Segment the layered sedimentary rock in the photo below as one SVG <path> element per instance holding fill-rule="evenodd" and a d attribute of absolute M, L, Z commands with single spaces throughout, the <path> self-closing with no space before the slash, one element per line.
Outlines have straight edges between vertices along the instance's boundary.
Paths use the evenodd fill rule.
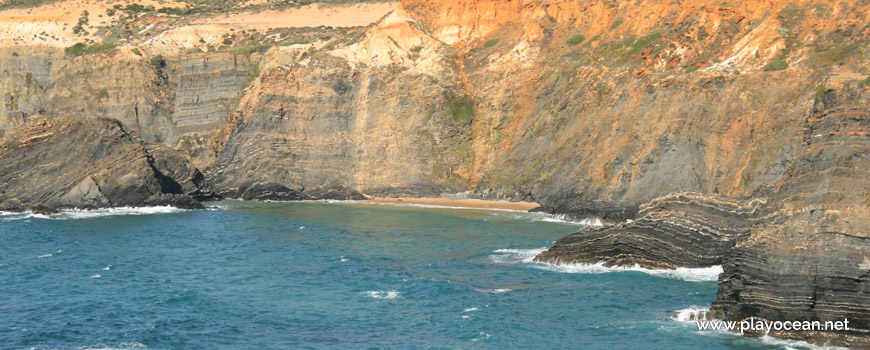
<path fill-rule="evenodd" d="M 106 54 L 81 57 L 64 56 L 62 50 L 41 47 L 2 49 L 3 58 L 0 62 L 0 95 L 5 99 L 0 109 L 0 130 L 9 131 L 24 123 L 28 116 L 37 114 L 52 117 L 84 117 L 116 119 L 148 141 L 165 144 L 185 150 L 190 154 L 197 155 L 204 136 L 213 131 L 230 119 L 255 68 L 251 66 L 249 56 L 226 53 L 208 53 L 184 54 L 151 63 L 149 58 L 133 54 L 130 49 L 116 49 L 111 56 Z"/>
<path fill-rule="evenodd" d="M 113 118 L 142 139 L 171 146 L 191 159 L 220 193 L 233 198 L 289 200 L 375 196 L 434 196 L 462 191 L 473 197 L 537 201 L 548 211 L 578 218 L 596 217 L 615 226 L 568 236 L 540 259 L 659 267 L 724 265 L 725 271 L 715 311 L 734 320 L 757 313 L 770 317 L 868 317 L 855 306 L 865 302 L 867 217 L 864 129 L 870 34 L 870 4 L 860 1 L 680 1 L 405 0 L 396 10 L 364 30 L 343 32 L 302 44 L 268 41 L 276 46 L 227 48 L 216 54 L 210 47 L 232 39 L 211 35 L 198 44 L 196 27 L 173 28 L 167 20 L 112 50 L 72 58 L 50 48 L 0 47 L 1 134 L 15 134 L 34 114 L 47 114 L 56 121 L 72 116 Z M 68 195 L 103 203 L 112 186 L 83 177 L 50 194 L 58 198 Z M 172 50 L 189 44 L 203 46 L 210 52 L 191 54 Z M 775 296 L 776 289 L 794 290 L 794 295 Z M 165 62 L 150 62 L 156 52 L 165 56 Z M 175 172 L 155 163 L 163 175 Z M 34 186 L 18 178 L 15 186 Z M 244 55 L 245 49 L 266 52 Z M 142 146 L 151 155 L 155 146 Z"/>
<path fill-rule="evenodd" d="M 755 195 L 765 198 L 744 203 L 733 200 L 714 200 L 701 196 L 684 194 L 664 197 L 641 207 L 638 220 L 609 227 L 585 229 L 561 239 L 550 249 L 536 257 L 537 261 L 556 263 L 605 263 L 611 265 L 639 265 L 652 268 L 700 267 L 722 264 L 725 272 L 719 277 L 719 292 L 710 314 L 714 317 L 738 321 L 754 318 L 776 321 L 849 321 L 849 331 L 775 331 L 770 335 L 806 340 L 814 343 L 865 347 L 869 345 L 870 319 L 867 308 L 870 303 L 870 238 L 867 233 L 870 228 L 870 137 L 870 87 L 842 76 L 834 76 L 837 88 L 820 90 L 812 114 L 804 123 L 804 144 L 786 168 L 781 179 L 773 187 L 760 189 Z"/>
<path fill-rule="evenodd" d="M 93 208 L 122 206 L 167 205 L 189 208 L 203 208 L 198 200 L 213 198 L 200 172 L 175 151 L 165 146 L 147 144 L 128 133 L 118 121 L 88 118 L 50 119 L 34 115 L 25 124 L 3 139 L 3 145 L 0 149 L 0 198 L 5 210 L 19 210 L 42 205 L 57 208 Z"/>
<path fill-rule="evenodd" d="M 593 264 L 603 262 L 607 265 L 628 266 L 638 265 L 649 268 L 706 267 L 721 264 L 724 257 L 734 245 L 747 237 L 750 229 L 750 219 L 760 202 L 752 201 L 748 203 L 738 200 L 684 193 L 662 197 L 641 206 L 636 220 L 606 227 L 588 227 L 558 240 L 553 247 L 537 256 L 536 261 L 558 264 L 585 263 Z"/>
<path fill-rule="evenodd" d="M 845 82 L 836 89 L 830 89 L 819 95 L 816 111 L 805 123 L 804 145 L 772 192 L 769 205 L 762 209 L 753 226 L 751 237 L 737 245 L 724 264 L 724 274 L 720 277 L 719 294 L 712 307 L 727 319 L 737 320 L 754 317 L 776 320 L 842 321 L 847 318 L 852 332 L 779 332 L 775 335 L 809 340 L 830 339 L 837 344 L 865 347 L 870 346 L 870 312 L 870 234 L 870 100 L 870 89 L 862 84 Z"/>

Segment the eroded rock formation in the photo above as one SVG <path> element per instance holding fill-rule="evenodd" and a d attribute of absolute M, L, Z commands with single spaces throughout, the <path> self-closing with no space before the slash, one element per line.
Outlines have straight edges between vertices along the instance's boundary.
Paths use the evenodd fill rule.
<path fill-rule="evenodd" d="M 124 206 L 169 205 L 185 208 L 203 208 L 199 200 L 215 198 L 205 183 L 203 175 L 184 158 L 168 147 L 147 144 L 129 133 L 117 121 L 105 119 L 72 119 L 56 120 L 34 115 L 26 123 L 4 139 L 4 145 L 0 150 L 0 201 L 4 206 L 3 210 L 20 210 L 28 208 L 50 212 L 44 207 L 63 208 L 94 208 Z"/>
<path fill-rule="evenodd" d="M 723 259 L 735 245 L 749 235 L 750 219 L 762 201 L 745 202 L 727 198 L 684 193 L 662 197 L 641 206 L 636 220 L 603 227 L 588 227 L 558 240 L 553 247 L 537 256 L 536 261 L 559 264 L 604 262 L 608 265 L 627 266 L 638 265 L 649 268 L 706 267 L 722 264 Z"/>
<path fill-rule="evenodd" d="M 320 28 L 292 32 L 250 28 L 236 36 L 161 16 L 139 34 L 103 52 L 71 57 L 58 47 L 14 43 L 0 48 L 0 137 L 4 138 L 3 190 L 9 207 L 28 203 L 123 205 L 164 193 L 191 193 L 206 189 L 203 178 L 219 193 L 233 198 L 290 200 L 378 196 L 435 196 L 466 191 L 473 197 L 537 201 L 548 211 L 578 218 L 596 217 L 616 226 L 567 236 L 539 259 L 666 267 L 723 265 L 725 269 L 714 311 L 732 320 L 747 316 L 815 318 L 849 317 L 866 330 L 867 249 L 868 216 L 866 98 L 870 33 L 870 5 L 862 1 L 674 1 L 405 0 L 375 24 L 350 30 Z M 60 154 L 99 154 L 99 169 L 56 156 Z M 106 136 L 106 142 L 92 140 L 83 130 Z M 62 179 L 44 189 L 34 185 L 57 178 Z M 42 121 L 54 131 L 33 132 Z M 291 40 L 290 35 L 304 35 L 304 43 Z M 176 161 L 175 150 L 192 163 Z M 121 122 L 94 121 L 103 116 Z M 25 161 L 46 166 L 26 168 Z"/>

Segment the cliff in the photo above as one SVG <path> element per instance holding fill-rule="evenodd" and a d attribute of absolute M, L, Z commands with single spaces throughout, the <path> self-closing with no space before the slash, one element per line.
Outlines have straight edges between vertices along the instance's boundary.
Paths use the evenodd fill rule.
<path fill-rule="evenodd" d="M 3 210 L 13 211 L 34 208 L 50 211 L 54 208 L 91 208 L 151 205 L 171 205 L 184 208 L 204 208 L 198 201 L 214 197 L 205 184 L 203 175 L 184 158 L 165 146 L 149 145 L 130 134 L 117 121 L 105 119 L 81 119 L 49 120 L 40 116 L 34 116 L 4 140 L 5 144 L 0 150 L 0 204 Z"/>
<path fill-rule="evenodd" d="M 365 28 L 281 28 L 277 22 L 238 12 L 213 27 L 181 16 L 150 13 L 115 15 L 104 30 L 130 33 L 106 49 L 79 55 L 64 53 L 63 46 L 98 38 L 61 32 L 45 43 L 8 39 L 0 50 L 0 135 L 7 146 L 37 114 L 54 124 L 70 118 L 112 117 L 150 149 L 160 147 L 168 158 L 183 157 L 202 173 L 207 186 L 223 196 L 251 199 L 360 198 L 364 196 L 434 196 L 464 192 L 479 198 L 536 201 L 548 211 L 578 218 L 599 217 L 612 226 L 585 230 L 562 239 L 538 260 L 554 262 L 597 262 L 658 268 L 723 265 L 719 295 L 712 310 L 723 318 L 822 319 L 849 317 L 858 330 L 850 334 L 809 334 L 808 340 L 860 344 L 867 339 L 867 254 L 866 148 L 870 41 L 870 5 L 860 1 L 664 1 L 406 0 Z M 61 190 L 33 199 L 44 202 L 60 197 Z M 776 294 L 788 288 L 787 298 Z"/>

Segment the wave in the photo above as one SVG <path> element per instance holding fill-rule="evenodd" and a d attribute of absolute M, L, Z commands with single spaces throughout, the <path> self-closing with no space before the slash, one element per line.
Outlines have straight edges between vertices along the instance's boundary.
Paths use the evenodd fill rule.
<path fill-rule="evenodd" d="M 169 206 L 156 206 L 152 207 L 124 207 L 97 209 L 63 209 L 54 214 L 49 215 L 35 214 L 31 212 L 19 213 L 13 213 L 3 212 L 0 220 L 5 221 L 11 221 L 34 218 L 41 219 L 70 220 L 88 219 L 115 216 L 136 215 L 152 215 L 178 213 L 188 211 L 185 209 L 181 209 Z"/>
<path fill-rule="evenodd" d="M 40 214 L 35 214 L 31 212 L 16 213 L 12 212 L 0 212 L 0 221 L 13 221 L 29 219 L 33 218 L 44 219 L 50 219 L 50 217 L 46 215 Z"/>
<path fill-rule="evenodd" d="M 52 219 L 65 220 L 87 219 L 114 216 L 137 215 L 146 215 L 169 214 L 189 211 L 185 209 L 181 209 L 170 206 L 155 206 L 151 207 L 122 207 L 87 210 L 78 209 L 62 210 L 58 213 L 51 216 Z"/>
<path fill-rule="evenodd" d="M 467 308 L 463 310 L 464 313 L 469 312 L 479 311 L 479 308 L 475 307 L 471 307 L 473 308 Z"/>
<path fill-rule="evenodd" d="M 688 308 L 678 310 L 673 313 L 670 318 L 676 321 L 686 323 L 690 323 L 694 324 L 695 320 L 700 318 L 704 318 L 706 314 L 711 310 L 708 308 L 693 305 Z"/>
<path fill-rule="evenodd" d="M 378 299 L 386 299 L 391 300 L 400 298 L 401 293 L 397 291 L 392 290 L 390 291 L 368 291 L 364 293 L 371 298 Z"/>
<path fill-rule="evenodd" d="M 89 277 L 91 279 L 101 278 L 102 276 L 99 274 L 95 274 Z"/>
<path fill-rule="evenodd" d="M 672 270 L 652 269 L 644 268 L 637 265 L 629 267 L 605 266 L 604 261 L 595 264 L 577 263 L 559 264 L 535 262 L 533 258 L 548 248 L 535 248 L 533 249 L 499 249 L 494 251 L 494 255 L 489 256 L 490 261 L 500 264 L 514 264 L 521 263 L 536 268 L 550 271 L 566 273 L 597 274 L 632 271 L 639 272 L 658 277 L 695 282 L 717 281 L 719 274 L 723 272 L 722 267 L 718 265 L 705 268 L 677 268 Z"/>
<path fill-rule="evenodd" d="M 475 291 L 483 293 L 490 293 L 497 294 L 504 293 L 512 291 L 512 289 L 506 288 L 496 288 L 492 289 L 475 289 Z"/>
<path fill-rule="evenodd" d="M 540 212 L 522 212 L 522 214 L 509 214 L 497 213 L 491 214 L 495 216 L 508 217 L 516 220 L 538 222 L 548 222 L 565 224 L 587 226 L 603 226 L 603 222 L 597 218 L 589 218 L 581 220 L 575 220 L 566 215 L 560 214 L 551 214 Z"/>
<path fill-rule="evenodd" d="M 701 334 L 709 334 L 724 335 L 736 337 L 743 337 L 740 333 L 723 330 L 697 330 L 696 320 L 703 319 L 708 319 L 706 314 L 710 312 L 709 308 L 693 305 L 687 308 L 678 310 L 671 314 L 669 318 L 677 322 L 689 324 Z M 774 338 L 768 335 L 764 335 L 755 339 L 762 343 L 787 350 L 834 350 L 847 349 L 842 347 L 822 346 L 814 345 L 804 341 Z"/>
<path fill-rule="evenodd" d="M 52 253 L 42 255 L 37 257 L 39 259 L 51 257 L 57 255 L 62 254 L 62 250 L 58 250 Z"/>
<path fill-rule="evenodd" d="M 757 338 L 759 341 L 765 344 L 780 347 L 784 349 L 791 350 L 848 350 L 848 348 L 831 346 L 820 346 L 808 343 L 808 342 L 796 340 L 782 339 L 777 338 L 766 335 Z"/>
<path fill-rule="evenodd" d="M 76 350 L 144 350 L 149 348 L 145 345 L 140 343 L 121 343 L 116 346 L 109 346 L 100 344 L 91 346 L 87 346 L 77 347 Z"/>

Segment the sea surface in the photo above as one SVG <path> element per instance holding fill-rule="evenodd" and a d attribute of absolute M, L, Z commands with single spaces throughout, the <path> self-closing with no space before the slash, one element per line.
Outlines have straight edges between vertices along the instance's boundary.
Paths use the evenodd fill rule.
<path fill-rule="evenodd" d="M 0 349 L 686 349 L 769 349 L 803 348 L 802 343 L 746 338 L 712 331 L 700 332 L 693 323 L 677 320 L 680 312 L 708 307 L 716 295 L 718 268 L 658 273 L 641 269 L 611 269 L 600 266 L 553 266 L 531 262 L 532 257 L 560 237 L 581 227 L 543 215 L 520 212 L 346 203 L 272 203 L 225 201 L 216 204 L 219 209 L 188 211 L 166 208 L 128 208 L 94 211 L 67 211 L 51 217 L 5 213 L 0 216 Z"/>

